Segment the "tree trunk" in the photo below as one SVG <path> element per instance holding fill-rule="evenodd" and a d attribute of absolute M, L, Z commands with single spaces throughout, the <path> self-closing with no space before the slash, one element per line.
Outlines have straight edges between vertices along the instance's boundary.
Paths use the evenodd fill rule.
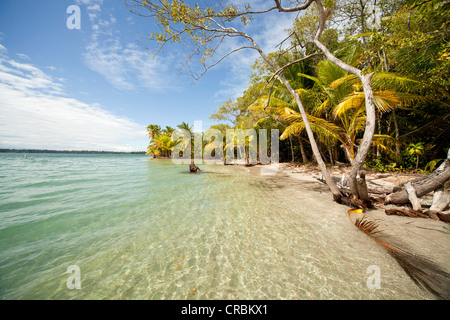
<path fill-rule="evenodd" d="M 419 181 L 412 182 L 411 184 L 416 191 L 416 193 L 419 198 L 430 192 L 440 188 L 450 179 L 450 150 L 449 150 L 447 158 L 436 170 L 427 177 Z M 402 190 L 391 194 L 386 197 L 386 203 L 400 204 L 404 204 L 409 201 L 408 194 L 406 190 Z"/>
<path fill-rule="evenodd" d="M 330 159 L 330 163 L 332 164 L 336 163 L 334 161 L 333 154 L 331 148 L 328 148 L 328 154 Z"/>
<path fill-rule="evenodd" d="M 359 174 L 359 176 L 357 179 L 357 185 L 359 197 L 362 200 L 366 201 L 370 201 L 366 182 L 365 178 L 365 174 L 362 170 Z"/>
<path fill-rule="evenodd" d="M 363 137 L 354 160 L 352 169 L 349 175 L 349 185 L 351 192 L 353 196 L 360 197 L 357 186 L 357 175 L 359 171 L 363 169 L 364 162 L 372 144 L 372 140 L 375 130 L 375 106 L 372 88 L 371 85 L 371 80 L 374 74 L 372 73 L 368 75 L 361 75 L 361 80 L 363 85 L 363 89 L 365 94 L 366 116 L 366 125 Z"/>
<path fill-rule="evenodd" d="M 320 37 L 325 27 L 325 23 L 332 10 L 328 8 L 324 8 L 321 1 L 316 1 L 317 7 L 319 11 L 320 17 L 319 27 L 313 41 L 316 46 L 322 51 L 328 60 L 343 70 L 358 77 L 362 83 L 365 96 L 366 114 L 366 126 L 363 137 L 354 160 L 352 169 L 349 176 L 349 185 L 352 195 L 358 198 L 359 196 L 357 185 L 357 177 L 358 173 L 362 168 L 368 152 L 371 146 L 373 137 L 375 130 L 375 106 L 371 82 L 374 73 L 364 75 L 361 70 L 346 63 L 334 56 L 325 45 L 320 42 Z"/>
<path fill-rule="evenodd" d="M 397 117 L 394 109 L 392 110 L 394 125 L 395 131 L 395 135 L 396 143 L 395 145 L 396 149 L 397 161 L 401 160 L 400 159 L 400 147 L 398 139 L 399 139 L 399 130 Z"/>
<path fill-rule="evenodd" d="M 294 152 L 292 138 L 292 136 L 289 136 L 290 147 L 291 151 L 291 155 L 292 159 L 291 161 L 293 162 L 295 161 Z"/>
<path fill-rule="evenodd" d="M 300 136 L 298 136 L 300 151 L 301 151 L 302 159 L 303 163 L 305 164 L 309 162 L 308 158 L 306 154 L 303 141 L 302 141 Z"/>
<path fill-rule="evenodd" d="M 346 158 L 349 164 L 353 165 L 354 159 L 352 158 L 351 151 L 350 153 L 351 148 L 346 146 L 346 145 L 343 144 L 341 145 L 344 151 Z"/>
<path fill-rule="evenodd" d="M 381 119 L 382 115 L 380 112 L 378 116 L 377 117 L 377 113 L 375 113 L 376 115 L 376 119 L 378 127 L 378 134 L 381 134 Z M 380 152 L 380 146 L 377 144 L 375 151 L 376 149 L 376 156 L 377 158 L 380 157 L 381 153 Z"/>
<path fill-rule="evenodd" d="M 298 106 L 300 111 L 311 146 L 313 153 L 318 165 L 321 170 L 326 183 L 330 190 L 333 195 L 334 199 L 338 201 L 343 197 L 339 189 L 332 179 L 321 156 L 320 152 L 318 147 L 305 110 L 304 111 L 303 105 L 300 98 L 298 94 L 291 86 L 285 77 L 283 71 L 279 76 L 281 82 L 285 85 L 289 92 L 293 95 Z"/>
<path fill-rule="evenodd" d="M 194 163 L 195 162 L 191 162 L 190 166 L 189 164 L 189 169 L 191 173 L 196 173 L 201 171 L 200 168 L 197 167 Z"/>

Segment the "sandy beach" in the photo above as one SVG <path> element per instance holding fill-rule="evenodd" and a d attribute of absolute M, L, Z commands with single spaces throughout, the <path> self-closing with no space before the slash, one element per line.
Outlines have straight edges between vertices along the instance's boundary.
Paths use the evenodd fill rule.
<path fill-rule="evenodd" d="M 369 217 L 380 224 L 379 229 L 382 230 L 382 234 L 413 253 L 425 257 L 439 265 L 444 270 L 450 273 L 450 225 L 445 222 L 422 218 L 415 218 L 387 215 L 384 210 L 391 205 L 377 204 L 375 209 L 369 209 L 365 213 Z M 321 211 L 332 211 L 338 215 L 342 215 L 342 219 L 347 219 L 346 214 L 349 207 L 334 202 L 327 186 L 316 179 L 314 175 L 320 174 L 320 170 L 316 166 L 304 165 L 295 165 L 288 163 L 280 163 L 276 175 L 288 190 L 290 200 L 295 200 L 296 196 L 304 194 L 304 190 L 298 186 L 307 184 L 311 186 L 310 190 L 315 192 L 314 197 L 317 197 L 317 209 L 319 215 Z M 372 172 L 367 175 L 367 179 L 382 179 L 384 183 L 396 185 L 419 178 L 423 174 L 399 173 L 382 173 Z M 348 172 L 351 169 L 335 166 L 330 168 L 332 173 L 336 175 Z M 259 175 L 265 166 L 248 167 L 250 174 Z M 433 196 L 429 194 L 421 199 L 424 208 L 430 204 Z"/>

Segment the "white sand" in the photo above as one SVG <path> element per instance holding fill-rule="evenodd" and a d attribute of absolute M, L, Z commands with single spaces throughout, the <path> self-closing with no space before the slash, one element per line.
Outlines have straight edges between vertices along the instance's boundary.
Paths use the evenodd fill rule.
<path fill-rule="evenodd" d="M 381 205 L 376 209 L 367 210 L 366 214 L 373 219 L 380 223 L 379 229 L 383 231 L 383 234 L 393 238 L 396 243 L 400 243 L 411 252 L 425 257 L 436 263 L 449 273 L 450 271 L 450 224 L 440 221 L 436 221 L 431 219 L 406 217 L 385 215 L 385 205 Z M 256 166 L 247 168 L 250 174 L 255 175 L 263 175 L 276 176 L 283 180 L 283 186 L 289 186 L 291 180 L 292 188 L 286 193 L 295 197 L 296 192 L 295 183 L 302 182 L 313 183 L 318 187 L 311 190 L 317 193 L 320 202 L 320 207 L 335 211 L 339 215 L 350 208 L 334 202 L 327 186 L 313 177 L 313 174 L 319 172 L 318 168 L 311 166 L 293 167 L 292 165 L 282 163 L 277 166 L 272 165 L 268 166 Z M 412 175 L 393 175 L 385 174 L 385 180 L 394 183 L 401 183 L 417 177 Z M 332 174 L 338 174 L 344 172 L 338 168 L 331 168 Z"/>

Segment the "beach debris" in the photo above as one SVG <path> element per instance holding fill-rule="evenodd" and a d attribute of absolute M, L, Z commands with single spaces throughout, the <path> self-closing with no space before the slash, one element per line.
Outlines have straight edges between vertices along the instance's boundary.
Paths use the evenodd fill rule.
<path fill-rule="evenodd" d="M 189 165 L 189 169 L 191 173 L 197 173 L 201 171 L 200 168 L 199 168 L 193 163 L 192 163 Z"/>
<path fill-rule="evenodd" d="M 395 244 L 392 239 L 390 240 L 385 239 L 382 232 L 379 228 L 380 224 L 368 218 L 361 209 L 348 210 L 348 217 L 353 224 L 366 234 L 387 251 L 398 263 L 412 280 L 421 288 L 427 290 L 440 299 L 450 300 L 450 274 L 443 270 L 436 264 L 427 258 L 413 253 L 404 248 L 404 245 Z"/>
<path fill-rule="evenodd" d="M 439 220 L 445 222 L 450 223 L 450 214 L 448 214 L 440 212 L 436 212 L 431 210 L 427 210 L 423 212 L 407 208 L 389 208 L 384 210 L 387 215 L 395 215 L 409 217 L 418 218 L 416 217 L 423 218 L 429 218 L 435 220 Z"/>
<path fill-rule="evenodd" d="M 448 152 L 447 159 L 436 169 L 430 174 L 424 178 L 411 182 L 409 190 L 413 189 L 417 197 L 419 198 L 431 192 L 440 190 L 445 183 L 450 180 L 450 149 Z M 407 187 L 397 192 L 388 195 L 385 200 L 386 204 L 390 203 L 399 205 L 403 204 L 407 204 L 410 200 L 410 196 L 411 192 L 408 193 Z M 444 205 L 447 206 L 448 202 Z"/>

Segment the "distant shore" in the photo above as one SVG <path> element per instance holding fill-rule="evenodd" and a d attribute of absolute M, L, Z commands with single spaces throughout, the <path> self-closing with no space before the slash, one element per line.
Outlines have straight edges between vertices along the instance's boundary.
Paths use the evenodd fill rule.
<path fill-rule="evenodd" d="M 144 155 L 147 153 L 144 151 L 122 152 L 110 151 L 104 151 L 74 150 L 57 150 L 35 149 L 0 149 L 0 153 L 59 153 L 80 154 L 140 154 Z"/>

